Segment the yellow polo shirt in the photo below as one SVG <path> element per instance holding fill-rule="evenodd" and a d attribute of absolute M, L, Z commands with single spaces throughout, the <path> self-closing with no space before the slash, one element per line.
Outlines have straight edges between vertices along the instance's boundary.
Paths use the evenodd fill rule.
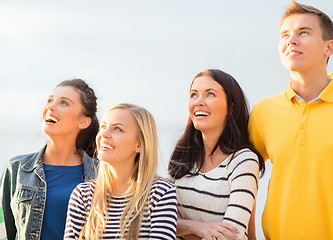
<path fill-rule="evenodd" d="M 290 240 L 305 239 L 317 240 L 333 239 L 333 79 L 319 96 L 319 100 L 311 103 L 299 102 L 293 98 L 297 95 L 290 86 L 286 91 L 255 104 L 251 113 L 249 123 L 250 140 L 266 160 L 270 159 L 273 165 L 271 177 L 268 190 L 266 203 L 262 218 L 262 225 L 266 239 L 280 240 Z"/>

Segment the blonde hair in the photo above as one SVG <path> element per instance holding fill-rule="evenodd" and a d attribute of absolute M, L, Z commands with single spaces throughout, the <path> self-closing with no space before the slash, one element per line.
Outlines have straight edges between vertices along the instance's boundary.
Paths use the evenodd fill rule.
<path fill-rule="evenodd" d="M 322 38 L 324 41 L 333 39 L 333 25 L 332 21 L 328 15 L 318 9 L 308 5 L 302 4 L 299 3 L 295 1 L 291 1 L 290 5 L 287 7 L 283 15 L 280 20 L 279 27 L 281 28 L 282 25 L 285 20 L 290 16 L 294 14 L 310 14 L 318 16 L 322 33 Z"/>
<path fill-rule="evenodd" d="M 158 144 L 156 126 L 153 116 L 145 109 L 136 105 L 124 103 L 112 107 L 109 111 L 116 109 L 124 109 L 129 110 L 134 117 L 136 121 L 138 129 L 138 137 L 140 144 L 140 153 L 137 155 L 130 186 L 126 191 L 133 193 L 124 211 L 121 216 L 120 223 L 120 231 L 122 239 L 136 239 L 138 238 L 141 221 L 145 205 L 149 197 L 151 187 L 156 175 L 157 162 L 158 156 Z M 80 234 L 79 239 L 99 239 L 105 230 L 108 213 L 108 206 L 111 200 L 112 192 L 112 176 L 107 163 L 100 161 L 99 169 L 94 192 L 92 197 L 91 208 L 85 225 Z"/>

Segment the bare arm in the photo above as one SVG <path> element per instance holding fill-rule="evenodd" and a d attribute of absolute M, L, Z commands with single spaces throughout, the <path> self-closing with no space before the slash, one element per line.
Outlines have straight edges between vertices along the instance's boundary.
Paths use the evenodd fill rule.
<path fill-rule="evenodd" d="M 208 240 L 213 239 L 214 236 L 220 240 L 227 240 L 226 236 L 233 240 L 233 239 L 238 240 L 237 234 L 240 232 L 230 224 L 222 222 L 204 222 L 192 220 L 188 220 L 182 219 L 178 214 L 177 227 L 177 236 L 183 236 L 186 240 L 195 239 L 200 239 L 204 238 Z"/>

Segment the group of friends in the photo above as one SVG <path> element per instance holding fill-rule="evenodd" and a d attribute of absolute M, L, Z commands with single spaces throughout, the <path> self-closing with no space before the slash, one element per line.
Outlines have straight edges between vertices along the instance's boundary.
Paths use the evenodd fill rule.
<path fill-rule="evenodd" d="M 191 83 L 188 103 L 189 117 L 184 133 L 178 141 L 171 155 L 168 168 L 169 179 L 157 177 L 158 145 L 156 126 L 153 116 L 144 108 L 133 104 L 123 103 L 111 107 L 100 122 L 96 118 L 97 100 L 94 90 L 82 79 L 67 80 L 60 83 L 48 98 L 42 114 L 42 131 L 48 138 L 47 143 L 39 152 L 15 157 L 10 160 L 3 174 L 1 184 L 2 207 L 7 239 L 203 239 L 207 240 L 256 239 L 255 228 L 255 210 L 259 176 L 264 173 L 266 160 L 270 159 L 273 165 L 262 222 L 265 239 L 312 239 L 333 239 L 333 131 L 333 75 L 327 74 L 327 62 L 333 51 L 333 25 L 328 15 L 313 7 L 292 1 L 280 21 L 280 37 L 279 50 L 282 63 L 290 73 L 290 82 L 287 90 L 255 104 L 250 115 L 245 95 L 236 80 L 229 74 L 217 69 L 208 69 L 196 75 Z"/>

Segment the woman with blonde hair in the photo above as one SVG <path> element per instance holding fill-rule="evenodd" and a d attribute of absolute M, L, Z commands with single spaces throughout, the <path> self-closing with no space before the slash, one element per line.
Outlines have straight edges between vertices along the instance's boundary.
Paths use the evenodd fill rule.
<path fill-rule="evenodd" d="M 100 162 L 98 175 L 97 179 L 78 185 L 71 195 L 68 209 L 66 227 L 64 239 L 175 239 L 177 218 L 177 200 L 175 186 L 167 181 L 156 177 L 156 173 L 158 154 L 158 143 L 155 123 L 151 114 L 144 108 L 130 104 L 120 104 L 111 108 L 105 115 L 101 123 L 100 129 L 96 139 L 98 155 Z"/>

